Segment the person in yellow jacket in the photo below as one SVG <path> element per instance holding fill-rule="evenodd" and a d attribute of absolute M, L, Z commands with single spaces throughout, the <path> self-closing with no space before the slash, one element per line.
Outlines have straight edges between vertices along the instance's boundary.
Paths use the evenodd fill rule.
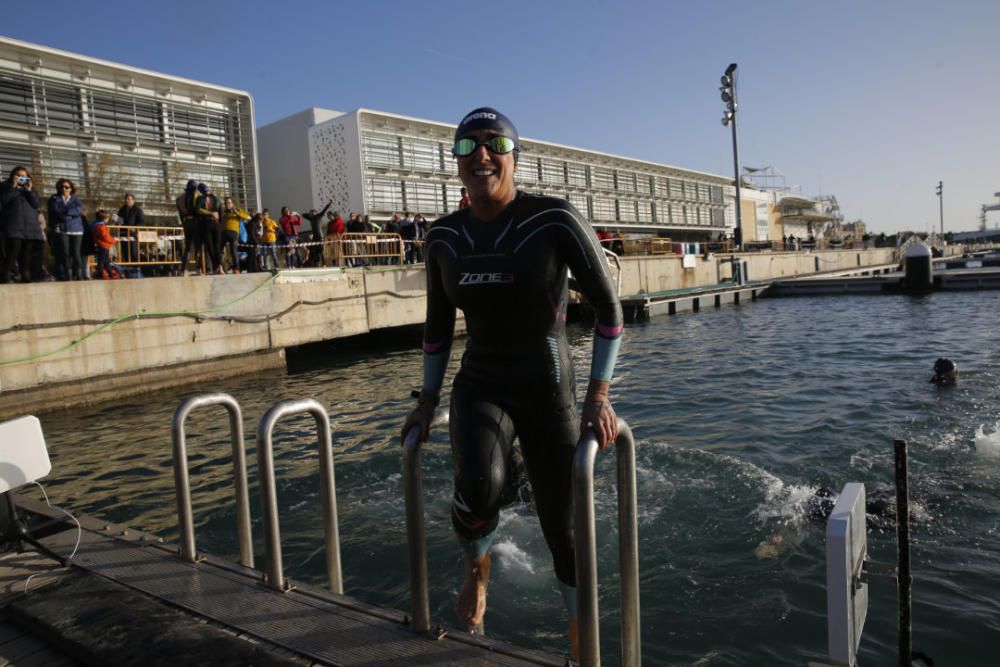
<path fill-rule="evenodd" d="M 268 260 L 270 259 L 272 264 L 271 268 L 278 269 L 278 260 L 275 248 L 277 237 L 276 231 L 278 227 L 278 222 L 270 217 L 268 209 L 264 209 L 262 216 L 261 223 L 263 228 L 262 239 L 262 244 L 263 266 L 264 270 L 268 270 Z"/>
<path fill-rule="evenodd" d="M 222 248 L 228 248 L 231 259 L 231 273 L 239 273 L 239 262 L 237 248 L 241 223 L 250 219 L 249 214 L 243 209 L 236 207 L 232 197 L 227 196 L 224 200 L 223 209 L 220 213 L 220 222 L 222 230 Z"/>

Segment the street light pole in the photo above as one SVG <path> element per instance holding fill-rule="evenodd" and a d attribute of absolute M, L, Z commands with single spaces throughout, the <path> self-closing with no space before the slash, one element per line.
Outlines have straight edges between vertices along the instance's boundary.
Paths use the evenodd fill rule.
<path fill-rule="evenodd" d="M 731 63 L 721 78 L 721 98 L 726 104 L 726 109 L 722 121 L 724 126 L 731 124 L 734 161 L 735 186 L 736 226 L 734 237 L 737 252 L 742 250 L 742 226 L 740 180 L 736 120 L 736 112 L 737 108 L 735 74 L 737 63 Z"/>
<path fill-rule="evenodd" d="M 943 243 L 944 236 L 943 213 L 943 181 L 939 181 L 937 186 L 936 193 L 939 198 L 940 231 Z"/>

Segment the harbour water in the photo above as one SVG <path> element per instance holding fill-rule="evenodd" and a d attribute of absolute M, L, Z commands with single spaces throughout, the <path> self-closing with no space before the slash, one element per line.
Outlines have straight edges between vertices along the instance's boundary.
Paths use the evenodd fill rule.
<path fill-rule="evenodd" d="M 1000 348 L 997 344 L 1000 292 L 918 297 L 836 297 L 763 300 L 738 307 L 663 318 L 627 328 L 613 394 L 619 414 L 628 419 L 637 437 L 643 655 L 646 665 L 800 665 L 826 656 L 824 527 L 807 518 L 806 499 L 819 487 L 862 481 L 871 489 L 892 484 L 892 439 L 903 438 L 910 443 L 914 589 L 914 646 L 944 665 L 995 665 L 1000 635 L 1000 434 Z M 328 407 L 333 425 L 346 593 L 409 613 L 398 429 L 420 378 L 419 339 L 381 336 L 293 355 L 289 372 L 229 381 L 202 390 L 228 391 L 242 403 L 251 456 L 252 507 L 258 564 L 264 563 L 252 441 L 257 422 L 270 405 L 285 398 L 314 397 Z M 177 404 L 194 390 L 163 393 L 42 418 L 54 467 L 45 484 L 54 502 L 177 538 L 170 451 L 170 417 Z M 543 539 L 529 507 L 505 510 L 496 545 L 487 629 L 491 635 L 533 647 L 563 652 L 565 615 Z M 279 425 L 275 447 L 286 571 L 290 577 L 322 584 L 324 568 L 315 444 L 310 417 Z M 199 550 L 225 556 L 237 555 L 228 448 L 228 422 L 221 409 L 193 414 L 188 429 Z M 435 433 L 424 454 L 432 617 L 450 624 L 460 572 L 460 555 L 449 525 L 451 463 L 445 429 Z M 613 454 L 599 456 L 597 492 L 604 664 L 618 664 Z M 862 665 L 894 664 L 897 643 L 894 590 L 872 587 L 869 618 L 861 648 Z M 927 383 L 938 356 L 952 357 L 962 376 L 954 388 Z M 872 529 L 868 548 L 876 561 L 894 559 L 894 532 Z M 589 334 L 582 325 L 570 331 L 579 375 L 588 367 Z M 759 559 L 754 548 L 777 533 L 784 539 L 774 557 Z"/>

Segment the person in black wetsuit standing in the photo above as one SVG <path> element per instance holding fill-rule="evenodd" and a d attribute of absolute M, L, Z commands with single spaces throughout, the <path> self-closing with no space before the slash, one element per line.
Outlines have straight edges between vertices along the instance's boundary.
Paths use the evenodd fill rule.
<path fill-rule="evenodd" d="M 617 435 L 617 420 L 607 396 L 622 332 L 621 308 L 595 233 L 583 216 L 564 199 L 520 193 L 513 184 L 518 154 L 518 133 L 507 117 L 492 108 L 478 108 L 464 117 L 456 131 L 453 152 L 458 162 L 458 173 L 469 193 L 471 205 L 436 221 L 426 236 L 427 311 L 424 336 L 424 376 L 418 404 L 405 422 L 403 434 L 416 424 L 426 440 L 449 360 L 457 308 L 464 312 L 469 337 L 461 367 L 453 382 L 450 409 L 450 432 L 455 471 L 452 522 L 465 554 L 465 578 L 454 607 L 461 621 L 474 631 L 483 621 L 490 568 L 489 549 L 495 534 L 513 438 L 520 442 L 542 529 L 553 558 L 556 573 L 570 617 L 570 646 L 575 658 L 578 652 L 571 477 L 573 452 L 583 426 L 594 426 L 601 449 L 607 448 Z M 565 332 L 569 269 L 597 315 L 590 377 L 581 417 L 577 411 L 574 371 Z"/>

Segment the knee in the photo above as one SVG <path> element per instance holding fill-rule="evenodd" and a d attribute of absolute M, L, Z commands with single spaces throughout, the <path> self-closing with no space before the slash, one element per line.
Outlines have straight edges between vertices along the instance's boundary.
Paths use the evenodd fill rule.
<path fill-rule="evenodd" d="M 498 520 L 501 493 L 504 485 L 503 473 L 494 469 L 487 476 L 473 478 L 458 476 L 455 480 L 455 490 L 452 503 L 452 520 L 457 532 L 465 537 L 472 539 L 485 535 L 495 530 Z"/>

